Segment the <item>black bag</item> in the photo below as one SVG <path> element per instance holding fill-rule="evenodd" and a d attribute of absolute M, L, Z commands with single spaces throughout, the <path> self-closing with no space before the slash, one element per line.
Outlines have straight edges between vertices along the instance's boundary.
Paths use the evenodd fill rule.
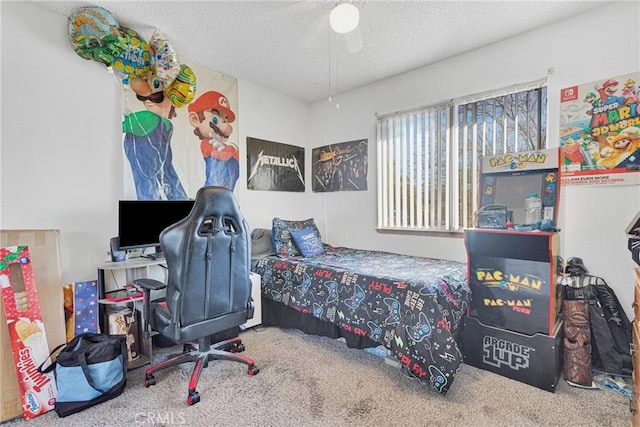
<path fill-rule="evenodd" d="M 43 370 L 42 365 L 37 369 L 44 373 L 54 371 L 57 388 L 55 410 L 59 417 L 64 417 L 116 397 L 122 393 L 126 384 L 127 363 L 128 359 L 125 335 L 108 335 L 92 333 L 87 333 L 76 336 L 69 343 L 58 346 L 50 354 L 54 355 L 60 348 L 64 347 L 57 355 L 53 363 Z"/>

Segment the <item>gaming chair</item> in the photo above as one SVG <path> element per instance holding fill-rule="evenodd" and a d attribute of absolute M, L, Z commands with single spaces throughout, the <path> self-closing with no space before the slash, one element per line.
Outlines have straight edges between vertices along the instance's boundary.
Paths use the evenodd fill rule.
<path fill-rule="evenodd" d="M 254 305 L 251 295 L 250 269 L 251 255 L 250 231 L 231 190 L 221 187 L 203 187 L 198 191 L 193 208 L 186 218 L 167 228 L 160 234 L 160 243 L 165 256 L 168 272 L 166 285 L 156 280 L 145 278 L 134 280 L 134 284 L 144 289 L 143 310 L 144 335 L 147 339 L 151 333 L 149 326 L 156 333 L 176 344 L 184 344 L 182 353 L 147 369 L 145 373 L 144 386 L 148 387 L 155 384 L 154 372 L 187 362 L 196 362 L 188 387 L 187 404 L 192 405 L 200 401 L 200 397 L 196 389 L 201 372 L 213 360 L 229 360 L 247 364 L 250 377 L 260 372 L 253 360 L 237 354 L 245 349 L 238 336 L 213 344 L 211 336 L 246 323 L 253 315 Z M 151 292 L 167 288 L 165 301 L 151 301 Z"/>

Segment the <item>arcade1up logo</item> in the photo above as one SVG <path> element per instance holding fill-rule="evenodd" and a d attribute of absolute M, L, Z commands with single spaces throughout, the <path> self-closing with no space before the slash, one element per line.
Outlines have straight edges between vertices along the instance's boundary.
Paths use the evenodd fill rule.
<path fill-rule="evenodd" d="M 483 363 L 498 368 L 507 367 L 515 371 L 522 369 L 528 369 L 530 366 L 530 358 L 531 354 L 535 349 L 527 346 L 490 336 L 483 336 Z"/>

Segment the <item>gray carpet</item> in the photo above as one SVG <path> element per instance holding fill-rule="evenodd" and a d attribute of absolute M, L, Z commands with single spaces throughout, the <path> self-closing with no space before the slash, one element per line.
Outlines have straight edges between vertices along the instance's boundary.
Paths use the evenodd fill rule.
<path fill-rule="evenodd" d="M 176 425 L 199 426 L 363 426 L 385 425 L 408 426 L 628 426 L 630 421 L 629 398 L 607 389 L 589 390 L 571 387 L 561 379 L 555 394 L 463 364 L 448 394 L 443 396 L 385 363 L 383 359 L 362 350 L 350 349 L 341 341 L 303 334 L 299 331 L 257 327 L 241 334 L 248 356 L 254 358 L 261 371 L 256 377 L 248 376 L 244 365 L 218 360 L 204 370 L 199 383 L 200 403 L 190 407 L 186 405 L 186 391 L 192 365 L 172 368 L 156 375 L 156 385 L 146 389 L 143 385 L 143 368 L 129 371 L 127 388 L 120 397 L 65 418 L 59 418 L 53 411 L 28 421 L 28 426 L 121 426 L 144 425 L 167 426 Z M 156 359 L 181 349 L 176 347 L 169 349 L 156 349 Z M 17 420 L 3 425 L 7 427 L 25 423 Z"/>

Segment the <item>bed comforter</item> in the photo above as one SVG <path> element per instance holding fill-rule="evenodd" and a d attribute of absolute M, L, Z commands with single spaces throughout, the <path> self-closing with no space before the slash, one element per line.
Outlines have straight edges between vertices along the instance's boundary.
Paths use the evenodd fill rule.
<path fill-rule="evenodd" d="M 262 296 L 336 325 L 348 332 L 367 337 L 389 349 L 403 367 L 412 375 L 429 384 L 439 393 L 446 394 L 455 377 L 463 358 L 453 334 L 461 325 L 471 297 L 471 292 L 466 280 L 467 264 L 446 260 L 408 256 L 379 251 L 362 250 L 325 245 L 325 253 L 310 258 L 269 256 L 262 258 L 253 269 L 261 276 Z"/>

